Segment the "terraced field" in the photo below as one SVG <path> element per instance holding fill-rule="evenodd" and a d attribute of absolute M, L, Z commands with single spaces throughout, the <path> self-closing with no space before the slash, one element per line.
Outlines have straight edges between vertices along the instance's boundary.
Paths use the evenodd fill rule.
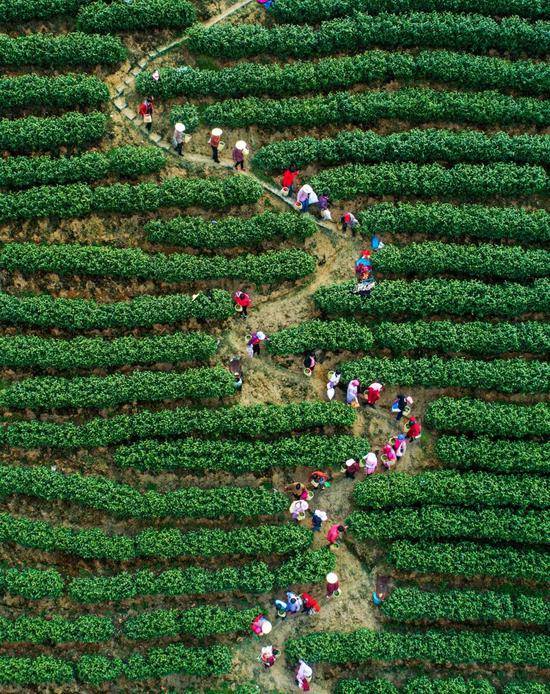
<path fill-rule="evenodd" d="M 294 673 L 301 658 L 313 668 L 312 691 L 321 693 L 548 694 L 549 461 L 550 165 L 550 8 L 541 0 L 275 0 L 269 9 L 249 0 L 234 5 L 185 0 L 0 0 L 0 96 L 0 417 L 0 683 L 4 691 L 225 692 L 279 694 L 297 690 Z M 389 409 L 399 393 L 410 395 L 423 433 L 389 471 L 382 463 L 381 448 L 404 429 Z M 322 218 L 314 204 L 305 215 L 281 189 L 281 174 L 297 166 L 300 182 L 329 197 L 331 218 Z M 305 517 L 291 518 L 286 486 L 327 470 L 332 484 L 315 494 Z M 311 593 L 322 605 L 319 614 L 278 617 L 273 603 L 288 591 Z M 346 404 L 346 387 L 354 379 L 385 384 L 376 408 Z M 384 245 L 371 254 L 373 288 L 359 294 L 353 265 L 376 233 Z M 379 454 L 374 474 L 343 475 L 345 461 L 371 452 Z M 251 150 L 242 172 L 234 169 L 230 154 L 239 139 Z M 274 644 L 282 654 L 271 669 L 259 663 L 260 647 Z M 250 624 L 262 613 L 274 624 L 270 636 L 255 637 Z M 253 300 L 246 319 L 235 310 L 234 291 L 245 290 Z M 220 164 L 210 158 L 209 133 L 223 128 Z M 326 532 L 336 522 L 349 526 L 338 546 L 327 547 Z M 246 344 L 258 330 L 268 334 L 259 356 L 249 357 Z M 325 575 L 336 571 L 341 595 L 325 599 Z M 312 529 L 311 512 L 318 507 L 329 515 L 319 534 Z M 185 123 L 182 157 L 173 148 L 174 125 Z M 150 129 L 138 108 L 148 95 L 154 98 Z M 349 211 L 359 219 L 353 235 L 337 222 Z M 327 399 L 327 382 L 337 369 L 342 375 L 333 400 Z M 301 362 L 312 352 L 317 362 L 311 375 Z M 235 383 L 235 358 L 243 369 L 243 385 Z"/>

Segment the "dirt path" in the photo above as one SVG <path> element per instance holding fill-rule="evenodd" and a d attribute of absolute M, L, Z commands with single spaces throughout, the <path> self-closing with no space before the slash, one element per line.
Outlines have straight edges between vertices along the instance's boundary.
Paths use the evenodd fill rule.
<path fill-rule="evenodd" d="M 353 264 L 362 242 L 343 235 L 336 225 L 315 220 L 319 230 L 305 245 L 307 250 L 316 256 L 319 263 L 315 275 L 299 283 L 252 292 L 253 306 L 248 321 L 236 317 L 223 335 L 219 348 L 220 360 L 226 364 L 233 355 L 242 356 L 245 372 L 245 380 L 241 400 L 242 404 L 294 402 L 325 399 L 327 374 L 338 360 L 333 355 L 318 365 L 312 378 L 308 378 L 303 374 L 301 358 L 275 360 L 263 352 L 260 358 L 252 360 L 246 356 L 246 338 L 252 331 L 261 329 L 268 335 L 284 327 L 316 317 L 316 311 L 311 296 L 315 289 L 323 285 L 347 279 L 353 276 Z M 233 647 L 233 668 L 227 679 L 233 683 L 256 682 L 263 691 L 291 692 L 295 690 L 292 670 L 288 668 L 283 656 L 273 669 L 266 671 L 257 659 L 262 646 L 272 642 L 283 650 L 286 640 L 313 631 L 349 630 L 361 627 L 379 628 L 376 612 L 371 601 L 376 571 L 376 551 L 372 550 L 372 561 L 368 559 L 369 548 L 361 560 L 353 553 L 351 544 L 344 543 L 335 551 L 337 558 L 336 571 L 342 584 L 342 596 L 329 601 L 324 598 L 324 584 L 314 590 L 322 606 L 321 613 L 314 617 L 301 616 L 274 621 L 272 636 L 268 642 L 247 636 L 237 638 Z M 221 168 L 208 157 L 188 151 L 180 159 L 158 132 L 147 135 L 135 113 L 128 106 L 126 96 L 133 92 L 135 76 L 159 56 L 180 45 L 186 38 L 182 38 L 150 54 L 135 67 L 127 69 L 124 78 L 117 74 L 114 81 L 121 81 L 112 94 L 113 105 L 122 117 L 124 128 L 131 123 L 137 134 L 162 148 L 177 163 L 191 163 L 208 169 Z M 352 509 L 351 497 L 354 481 L 346 479 L 337 472 L 332 486 L 313 502 L 328 513 L 330 522 L 345 519 Z M 391 429 L 387 409 L 359 413 L 353 433 L 379 445 Z M 293 208 L 293 201 L 281 196 L 276 186 L 258 178 L 250 171 L 235 173 L 226 152 L 220 165 L 232 175 L 249 175 L 261 185 L 276 209 Z M 313 691 L 323 694 L 329 694 L 335 682 L 324 680 L 322 667 L 315 669 Z M 243 0 L 207 21 L 205 25 L 210 26 L 230 16 L 253 0 Z M 274 486 L 281 488 L 288 482 L 288 473 L 275 470 L 271 480 Z M 314 547 L 326 546 L 326 528 L 315 536 Z M 273 617 L 274 611 L 268 603 L 276 596 L 266 596 L 265 607 Z M 303 523 L 309 526 L 309 519 Z"/>

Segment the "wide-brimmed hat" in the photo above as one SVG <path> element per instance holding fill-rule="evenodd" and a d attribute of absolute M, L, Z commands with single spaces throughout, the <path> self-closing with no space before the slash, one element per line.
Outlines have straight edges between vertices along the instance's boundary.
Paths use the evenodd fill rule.
<path fill-rule="evenodd" d="M 235 147 L 240 150 L 244 150 L 247 146 L 245 141 L 244 140 L 240 140 L 236 142 Z"/>
<path fill-rule="evenodd" d="M 327 583 L 332 584 L 336 583 L 338 582 L 338 578 L 336 574 L 337 573 L 331 572 L 326 575 L 326 579 Z"/>
<path fill-rule="evenodd" d="M 256 335 L 259 340 L 264 340 L 266 339 L 266 335 L 262 331 L 258 331 L 257 330 Z"/>
<path fill-rule="evenodd" d="M 185 131 L 185 126 L 183 123 L 179 122 L 175 124 L 175 130 L 180 133 Z"/>
<path fill-rule="evenodd" d="M 223 130 L 220 128 L 214 128 L 211 132 L 212 135 L 216 136 L 220 136 L 223 134 Z"/>
<path fill-rule="evenodd" d="M 313 189 L 312 188 L 309 184 L 305 184 L 302 188 L 303 192 L 310 194 L 313 193 Z"/>

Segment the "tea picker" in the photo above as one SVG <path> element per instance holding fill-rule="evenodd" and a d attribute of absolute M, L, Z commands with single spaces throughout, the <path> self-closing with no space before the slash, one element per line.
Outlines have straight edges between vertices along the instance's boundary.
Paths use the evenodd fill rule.
<path fill-rule="evenodd" d="M 304 661 L 300 658 L 298 667 L 295 674 L 295 680 L 297 687 L 303 691 L 310 691 L 310 683 L 313 676 L 313 671 L 311 667 Z"/>
<path fill-rule="evenodd" d="M 340 589 L 338 576 L 333 572 L 331 572 L 326 575 L 326 598 L 329 599 L 335 597 L 339 597 L 341 593 Z"/>
<path fill-rule="evenodd" d="M 254 619 L 251 624 L 251 628 L 254 634 L 259 637 L 269 634 L 272 630 L 272 626 L 268 619 L 263 614 L 259 614 Z"/>
<path fill-rule="evenodd" d="M 271 668 L 275 663 L 280 653 L 279 649 L 275 648 L 273 645 L 262 647 L 259 658 L 258 659 L 264 666 L 267 669 Z"/>
<path fill-rule="evenodd" d="M 321 529 L 322 523 L 328 520 L 328 516 L 326 512 L 319 509 L 317 509 L 313 512 L 312 519 L 312 530 L 315 532 L 319 532 Z"/>
<path fill-rule="evenodd" d="M 218 128 L 212 129 L 210 137 L 208 141 L 211 147 L 212 153 L 212 158 L 214 162 L 219 163 L 219 151 L 223 150 L 225 146 L 221 139 L 223 133 L 222 129 Z"/>
<path fill-rule="evenodd" d="M 173 138 L 173 146 L 178 155 L 182 156 L 183 152 L 183 148 L 184 144 L 190 140 L 190 136 L 185 134 L 185 126 L 182 122 L 177 122 L 174 127 Z"/>
<path fill-rule="evenodd" d="M 242 169 L 240 170 L 244 171 L 244 159 L 249 153 L 246 142 L 244 140 L 240 140 L 236 142 L 236 143 L 232 151 L 232 157 L 234 164 L 235 170 Z"/>
<path fill-rule="evenodd" d="M 307 509 L 308 510 L 309 506 L 308 502 L 304 500 L 297 500 L 292 502 L 289 508 L 289 512 L 290 512 L 293 520 L 297 522 L 304 520 Z"/>

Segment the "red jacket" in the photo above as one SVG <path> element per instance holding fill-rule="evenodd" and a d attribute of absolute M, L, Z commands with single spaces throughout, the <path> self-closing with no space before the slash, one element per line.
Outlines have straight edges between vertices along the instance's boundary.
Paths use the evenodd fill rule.
<path fill-rule="evenodd" d="M 301 596 L 303 603 L 304 607 L 308 610 L 312 609 L 316 612 L 320 612 L 320 606 L 318 602 L 310 595 L 304 592 Z"/>
<path fill-rule="evenodd" d="M 142 117 L 143 116 L 147 114 L 152 115 L 153 111 L 153 107 L 152 103 L 143 101 L 140 105 L 139 108 L 139 113 Z"/>
<path fill-rule="evenodd" d="M 298 175 L 298 172 L 293 172 L 288 169 L 284 172 L 282 179 L 282 186 L 288 188 L 293 185 L 295 179 Z"/>
<path fill-rule="evenodd" d="M 247 307 L 251 305 L 251 300 L 248 294 L 241 292 L 240 295 L 236 292 L 233 296 L 233 298 L 236 304 L 243 307 Z"/>
<path fill-rule="evenodd" d="M 381 391 L 377 389 L 374 389 L 368 388 L 367 395 L 367 402 L 370 404 L 374 404 L 380 399 L 381 395 Z"/>
<path fill-rule="evenodd" d="M 421 425 L 417 422 L 413 422 L 410 426 L 407 432 L 407 434 L 410 438 L 414 438 L 418 437 L 421 433 L 421 429 L 422 431 Z"/>

